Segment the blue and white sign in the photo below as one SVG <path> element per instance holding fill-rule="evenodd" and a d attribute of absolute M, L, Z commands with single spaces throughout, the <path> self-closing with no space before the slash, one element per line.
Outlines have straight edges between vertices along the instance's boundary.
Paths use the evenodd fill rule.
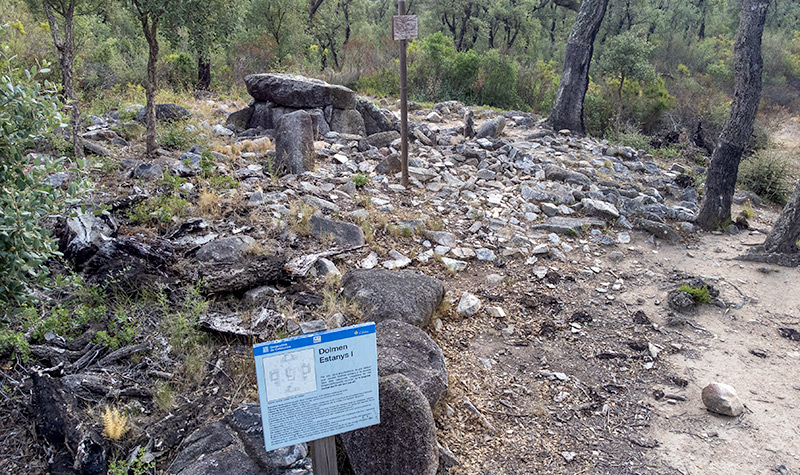
<path fill-rule="evenodd" d="M 358 325 L 254 345 L 258 387 L 266 450 L 270 450 L 326 437 L 380 423 L 378 391 L 377 354 L 375 323 L 366 323 Z"/>

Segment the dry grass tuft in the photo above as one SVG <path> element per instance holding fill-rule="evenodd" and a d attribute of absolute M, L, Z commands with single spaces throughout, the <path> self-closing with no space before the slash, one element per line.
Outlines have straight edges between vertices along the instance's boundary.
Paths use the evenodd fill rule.
<path fill-rule="evenodd" d="M 108 406 L 106 406 L 103 411 L 101 417 L 104 428 L 103 427 L 102 435 L 112 441 L 118 441 L 129 431 L 128 422 L 128 417 L 116 408 Z"/>
<path fill-rule="evenodd" d="M 197 209 L 199 213 L 205 216 L 218 216 L 221 212 L 220 199 L 219 195 L 205 187 L 203 187 L 200 192 L 197 205 Z"/>

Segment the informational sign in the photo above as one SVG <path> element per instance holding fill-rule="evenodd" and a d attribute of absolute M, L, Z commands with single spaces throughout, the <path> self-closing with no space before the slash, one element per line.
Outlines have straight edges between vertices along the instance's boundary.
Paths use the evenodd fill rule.
<path fill-rule="evenodd" d="M 258 387 L 266 450 L 270 450 L 326 437 L 380 423 L 375 323 L 366 323 L 358 325 L 254 345 Z"/>
<path fill-rule="evenodd" d="M 418 32 L 417 15 L 395 15 L 392 22 L 393 30 L 393 37 L 394 41 L 416 39 L 418 36 Z"/>

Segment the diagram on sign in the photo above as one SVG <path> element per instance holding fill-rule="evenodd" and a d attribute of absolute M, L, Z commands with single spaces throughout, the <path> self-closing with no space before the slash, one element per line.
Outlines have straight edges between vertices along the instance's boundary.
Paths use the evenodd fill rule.
<path fill-rule="evenodd" d="M 273 401 L 292 396 L 313 392 L 317 390 L 316 373 L 313 348 L 264 358 L 263 363 L 267 397 L 267 401 Z"/>

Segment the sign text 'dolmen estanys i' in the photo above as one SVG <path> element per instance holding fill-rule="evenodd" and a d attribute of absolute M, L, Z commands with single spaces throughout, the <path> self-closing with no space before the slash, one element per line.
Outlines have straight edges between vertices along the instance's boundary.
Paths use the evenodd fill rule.
<path fill-rule="evenodd" d="M 366 323 L 359 325 L 258 344 L 254 348 L 258 387 L 266 450 L 270 450 L 326 437 L 380 423 L 375 323 Z"/>

